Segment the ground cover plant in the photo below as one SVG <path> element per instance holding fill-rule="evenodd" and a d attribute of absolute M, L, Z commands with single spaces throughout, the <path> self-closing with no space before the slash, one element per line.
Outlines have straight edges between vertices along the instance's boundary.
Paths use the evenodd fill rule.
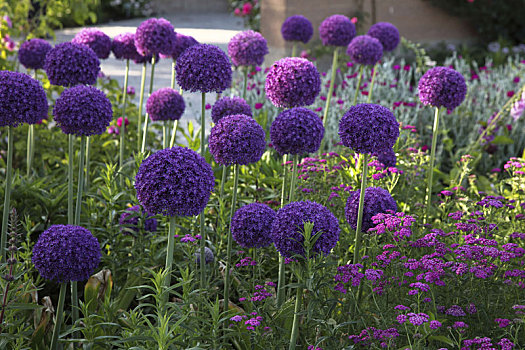
<path fill-rule="evenodd" d="M 167 20 L 154 18 L 144 21 L 134 33 L 123 33 L 111 40 L 99 30 L 85 30 L 71 43 L 51 45 L 33 38 L 7 51 L 0 74 L 0 103 L 2 195 L 0 349 L 520 349 L 525 347 L 525 124 L 524 58 L 516 55 L 496 67 L 488 59 L 483 67 L 452 54 L 441 68 L 428 65 L 432 60 L 388 23 L 378 23 L 365 33 L 356 33 L 354 23 L 343 15 L 328 16 L 319 29 L 323 44 L 334 54 L 330 70 L 320 73 L 314 61 L 294 56 L 315 30 L 305 17 L 294 16 L 283 23 L 283 38 L 294 42 L 293 55 L 260 67 L 268 50 L 266 41 L 258 32 L 246 31 L 233 37 L 227 52 L 179 34 Z M 102 75 L 99 62 L 111 53 L 121 60 L 126 79 L 121 82 Z M 172 84 L 153 92 L 156 62 L 161 59 L 173 60 Z M 189 93 L 200 93 L 201 115 L 193 116 L 184 113 Z M 410 65 L 393 53 L 398 44 L 414 50 L 417 60 Z M 126 83 L 130 68 L 142 70 L 141 85 L 136 89 Z M 210 105 L 209 94 L 217 94 L 217 101 Z"/>

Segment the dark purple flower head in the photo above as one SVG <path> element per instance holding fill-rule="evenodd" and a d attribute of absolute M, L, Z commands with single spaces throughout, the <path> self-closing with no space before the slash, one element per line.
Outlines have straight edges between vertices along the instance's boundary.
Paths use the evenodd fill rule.
<path fill-rule="evenodd" d="M 319 28 L 319 32 L 323 45 L 328 46 L 347 46 L 350 42 L 356 35 L 356 30 L 355 25 L 351 22 L 349 18 L 343 15 L 333 15 L 326 18 L 321 24 Z"/>
<path fill-rule="evenodd" d="M 285 41 L 301 41 L 306 44 L 313 36 L 313 27 L 311 22 L 305 17 L 301 15 L 294 15 L 287 18 L 283 23 L 281 29 L 281 33 Z"/>
<path fill-rule="evenodd" d="M 419 97 L 422 103 L 426 105 L 430 105 L 436 107 L 445 107 L 448 109 L 453 109 L 460 105 L 465 98 L 467 92 L 467 88 L 464 77 L 458 72 L 451 68 L 438 66 L 428 70 L 421 78 L 418 85 Z"/>
<path fill-rule="evenodd" d="M 148 214 L 146 214 L 143 221 L 141 220 L 143 226 L 139 228 L 139 219 L 143 216 L 143 212 L 138 204 L 125 210 L 121 215 L 119 221 L 120 226 L 120 230 L 123 234 L 127 235 L 131 231 L 138 233 L 142 227 L 145 231 L 153 233 L 157 231 L 157 219 Z"/>
<path fill-rule="evenodd" d="M 140 59 L 141 56 L 138 53 L 135 46 L 135 33 L 124 33 L 118 35 L 113 39 L 112 44 L 112 49 L 113 53 L 117 59 L 131 60 Z"/>
<path fill-rule="evenodd" d="M 399 135 L 399 124 L 396 120 L 392 112 L 387 108 L 380 105 L 372 104 L 359 104 L 350 108 L 344 115 L 340 121 L 339 128 L 339 135 L 343 144 L 357 152 L 363 154 L 381 153 L 390 149 L 392 149 Z"/>
<path fill-rule="evenodd" d="M 162 88 L 152 93 L 148 99 L 146 105 L 146 110 L 152 121 L 179 120 L 184 112 L 185 108 L 185 103 L 183 98 L 176 90 L 169 88 Z"/>
<path fill-rule="evenodd" d="M 167 216 L 194 216 L 200 214 L 204 209 L 214 188 L 215 178 L 211 167 L 202 156 L 190 149 L 178 146 L 155 152 L 142 162 L 135 179 L 135 187 L 139 201 L 146 211 L 152 214 L 161 214 Z"/>
<path fill-rule="evenodd" d="M 72 43 L 81 44 L 85 45 L 91 48 L 96 54 L 99 59 L 107 59 L 111 53 L 111 49 L 112 43 L 110 37 L 103 32 L 97 29 L 93 28 L 85 28 L 78 32 L 75 36 L 71 41 Z"/>
<path fill-rule="evenodd" d="M 346 53 L 351 57 L 352 61 L 359 64 L 366 65 L 375 65 L 381 58 L 383 54 L 383 49 L 381 44 L 379 40 L 370 36 L 366 35 L 362 35 L 354 38 L 350 43 L 347 48 Z"/>
<path fill-rule="evenodd" d="M 314 245 L 312 253 L 320 253 L 329 254 L 331 250 L 338 243 L 340 230 L 338 221 L 334 215 L 324 206 L 315 202 L 309 201 L 302 201 L 298 202 L 293 202 L 280 209 L 272 225 L 272 239 L 276 248 L 282 256 L 289 258 L 297 254 L 304 256 L 305 253 L 302 244 L 304 241 L 304 223 L 309 222 L 314 224 L 312 235 L 318 234 L 318 238 Z"/>
<path fill-rule="evenodd" d="M 276 216 L 275 211 L 266 205 L 259 203 L 252 203 L 238 209 L 232 218 L 231 227 L 231 232 L 234 240 L 241 246 L 245 248 L 259 248 L 267 246 L 272 243 L 271 232 L 272 224 Z"/>
<path fill-rule="evenodd" d="M 382 163 L 385 167 L 394 167 L 396 166 L 397 158 L 395 153 L 393 149 L 389 149 L 382 152 L 376 153 L 375 154 L 377 157 L 378 161 Z"/>
<path fill-rule="evenodd" d="M 139 54 L 143 56 L 151 55 L 163 54 L 169 55 L 172 49 L 173 43 L 176 39 L 176 35 L 173 27 L 170 22 L 163 18 L 151 18 L 142 22 L 137 29 L 135 35 L 135 45 Z"/>
<path fill-rule="evenodd" d="M 275 106 L 287 108 L 311 105 L 320 92 L 321 84 L 320 75 L 317 69 L 311 62 L 306 59 L 294 57 L 287 57 L 277 61 L 272 65 L 266 79 L 265 88 L 267 97 Z"/>
<path fill-rule="evenodd" d="M 163 58 L 171 58 L 176 61 L 184 51 L 191 46 L 199 44 L 193 37 L 180 34 L 176 32 L 175 40 L 173 40 L 172 48 L 171 49 L 169 55 L 161 54 L 160 56 Z"/>
<path fill-rule="evenodd" d="M 176 74 L 177 82 L 184 90 L 192 92 L 200 92 L 204 93 L 213 91 L 220 93 L 231 86 L 232 74 L 231 65 L 227 55 L 217 46 L 205 44 L 198 44 L 190 47 L 185 50 L 177 60 L 176 65 Z"/>
<path fill-rule="evenodd" d="M 228 53 L 234 65 L 239 66 L 259 66 L 263 63 L 265 55 L 269 53 L 266 39 L 259 33 L 252 30 L 248 30 L 239 33 L 232 37 L 228 44 Z"/>
<path fill-rule="evenodd" d="M 80 226 L 66 225 L 52 225 L 40 235 L 37 242 L 33 248 L 32 261 L 38 271 L 43 278 L 55 281 L 60 283 L 70 281 L 80 281 L 87 280 L 99 264 L 101 256 L 101 252 L 98 240 L 86 229 Z"/>
<path fill-rule="evenodd" d="M 95 52 L 90 48 L 84 45 L 67 42 L 56 45 L 47 53 L 44 68 L 51 84 L 55 85 L 59 85 L 67 87 L 82 84 L 86 84 L 90 85 L 95 84 L 100 70 L 100 62 Z"/>
<path fill-rule="evenodd" d="M 265 150 L 266 145 L 265 138 L 265 133 L 261 126 L 251 117 L 244 115 L 231 115 L 220 119 L 216 125 L 211 130 L 209 138 L 209 149 L 216 162 L 223 165 L 229 165 L 234 164 L 245 165 L 259 161 Z"/>
<path fill-rule="evenodd" d="M 400 39 L 400 35 L 398 30 L 393 24 L 386 22 L 378 22 L 371 26 L 367 34 L 372 37 L 378 39 L 382 45 L 384 51 L 392 51 L 398 46 Z"/>
<path fill-rule="evenodd" d="M 45 61 L 48 51 L 52 49 L 52 46 L 46 41 L 42 39 L 34 38 L 22 43 L 18 52 L 18 58 L 21 64 L 27 69 L 43 69 Z"/>
<path fill-rule="evenodd" d="M 369 229 L 375 226 L 373 223 L 372 217 L 380 213 L 385 213 L 389 210 L 396 211 L 397 205 L 395 201 L 387 190 L 379 187 L 368 187 L 365 191 L 363 216 L 362 223 L 362 232 L 366 232 Z M 359 205 L 360 191 L 351 191 L 346 204 L 345 211 L 347 221 L 354 230 L 357 228 L 358 207 Z"/>
<path fill-rule="evenodd" d="M 16 127 L 22 123 L 34 124 L 47 117 L 48 111 L 48 106 L 46 94 L 40 83 L 26 74 L 8 71 L 0 71 L 0 127 L 7 126 Z"/>
<path fill-rule="evenodd" d="M 287 154 L 294 154 L 315 153 L 319 148 L 325 131 L 321 120 L 317 114 L 310 110 L 302 107 L 291 108 L 280 113 L 271 125 L 270 132 L 271 142 L 278 153 L 282 155 Z"/>
<path fill-rule="evenodd" d="M 152 63 L 153 57 L 152 53 L 145 56 L 143 56 L 138 53 L 137 53 L 136 57 L 133 59 L 134 63 L 139 64 L 148 63 Z M 159 54 L 156 54 L 155 57 L 155 62 L 158 63 L 160 59 L 160 58 Z"/>
<path fill-rule="evenodd" d="M 209 264 L 213 262 L 214 260 L 214 256 L 213 252 L 210 248 L 206 247 L 205 248 L 205 264 Z M 200 250 L 197 250 L 194 254 L 195 258 L 195 262 L 199 267 L 200 263 Z"/>
<path fill-rule="evenodd" d="M 112 120 L 112 104 L 103 92 L 91 86 L 80 85 L 71 88 L 64 91 L 56 101 L 53 111 L 54 119 L 65 134 L 85 135 L 87 136 L 104 133 Z"/>
<path fill-rule="evenodd" d="M 226 116 L 230 115 L 241 114 L 249 116 L 252 116 L 251 108 L 245 100 L 239 97 L 223 97 L 216 101 L 212 107 L 211 116 L 214 123 L 217 124 L 219 120 Z"/>

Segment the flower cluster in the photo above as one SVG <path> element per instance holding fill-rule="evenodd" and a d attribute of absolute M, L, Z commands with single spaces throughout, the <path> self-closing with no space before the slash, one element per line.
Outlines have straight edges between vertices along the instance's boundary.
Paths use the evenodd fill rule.
<path fill-rule="evenodd" d="M 55 85 L 59 85 L 67 87 L 79 84 L 86 84 L 90 85 L 95 84 L 100 70 L 100 62 L 95 52 L 90 48 L 84 45 L 67 42 L 56 45 L 47 53 L 44 68 L 51 84 Z"/>
<path fill-rule="evenodd" d="M 117 59 L 125 59 L 125 60 L 129 59 L 131 60 L 140 59 L 141 56 L 138 53 L 135 46 L 135 33 L 123 33 L 118 35 L 113 39 L 111 48 L 113 53 Z"/>
<path fill-rule="evenodd" d="M 193 37 L 180 34 L 181 33 L 176 33 L 175 38 L 173 41 L 171 49 L 169 55 L 161 54 L 160 56 L 164 58 L 170 57 L 176 61 L 185 50 L 191 46 L 199 44 Z"/>
<path fill-rule="evenodd" d="M 390 210 L 395 212 L 397 208 L 397 205 L 395 201 L 387 190 L 377 187 L 368 187 L 365 191 L 362 225 L 362 232 L 366 232 L 374 226 L 373 217 L 380 213 L 386 213 Z M 360 191 L 352 191 L 349 196 L 346 204 L 345 211 L 347 221 L 354 230 L 357 229 L 357 221 Z"/>
<path fill-rule="evenodd" d="M 172 49 L 173 43 L 176 39 L 176 35 L 173 27 L 170 22 L 163 18 L 151 18 L 141 23 L 136 30 L 135 37 L 135 45 L 139 54 L 143 56 L 151 55 L 164 54 L 169 55 Z"/>
<path fill-rule="evenodd" d="M 210 248 L 206 247 L 205 248 L 205 264 L 209 264 L 213 262 L 214 260 L 214 254 L 212 250 Z M 200 250 L 197 250 L 194 254 L 195 259 L 195 263 L 196 263 L 198 267 L 200 263 Z"/>
<path fill-rule="evenodd" d="M 378 39 L 382 45 L 384 51 L 393 51 L 398 45 L 400 41 L 400 35 L 398 30 L 393 24 L 386 22 L 379 22 L 372 25 L 369 29 L 367 34 L 372 37 Z"/>
<path fill-rule="evenodd" d="M 99 59 L 107 59 L 111 52 L 112 42 L 109 36 L 103 32 L 97 29 L 93 28 L 84 28 L 74 36 L 74 37 L 71 41 L 72 43 L 85 45 L 91 48 L 96 54 Z"/>
<path fill-rule="evenodd" d="M 356 30 L 355 26 L 347 16 L 341 15 L 332 15 L 324 20 L 321 24 L 319 28 L 319 32 L 323 45 L 328 46 L 347 46 L 350 42 L 356 35 Z"/>
<path fill-rule="evenodd" d="M 22 43 L 18 52 L 18 58 L 21 64 L 27 69 L 43 69 L 47 53 L 53 48 L 46 40 L 35 38 Z"/>
<path fill-rule="evenodd" d="M 152 93 L 148 99 L 146 105 L 146 110 L 152 121 L 179 120 L 184 112 L 185 108 L 185 103 L 183 98 L 176 90 L 169 88 L 162 88 Z"/>
<path fill-rule="evenodd" d="M 240 114 L 252 117 L 252 113 L 250 105 L 243 99 L 239 97 L 222 97 L 215 102 L 212 108 L 211 115 L 213 121 L 216 125 L 219 120 L 226 116 Z"/>
<path fill-rule="evenodd" d="M 264 56 L 269 53 L 266 39 L 259 33 L 252 30 L 248 30 L 239 33 L 232 37 L 228 44 L 228 53 L 232 61 L 235 66 L 258 66 L 262 64 L 264 60 Z"/>
<path fill-rule="evenodd" d="M 387 233 L 393 236 L 393 240 L 397 242 L 403 239 L 409 238 L 412 234 L 411 228 L 410 228 L 415 221 L 415 218 L 409 215 L 404 215 L 406 214 L 401 212 L 393 214 L 389 213 L 379 213 L 371 217 L 373 223 L 373 227 L 368 230 L 369 233 L 379 235 Z M 366 192 L 365 194 L 365 202 L 366 200 Z"/>
<path fill-rule="evenodd" d="M 364 65 L 375 65 L 381 58 L 383 54 L 383 48 L 379 40 L 373 37 L 366 35 L 362 35 L 354 38 L 350 43 L 347 48 L 346 53 L 349 55 L 353 62 Z"/>
<path fill-rule="evenodd" d="M 157 231 L 157 219 L 146 213 L 144 220 L 140 220 L 143 212 L 138 204 L 125 210 L 121 215 L 119 220 L 120 230 L 123 234 L 129 234 L 131 230 L 133 232 L 138 233 L 142 227 L 146 232 L 151 232 L 153 233 Z M 141 227 L 139 227 L 139 219 L 140 221 Z"/>
<path fill-rule="evenodd" d="M 467 88 L 464 77 L 458 72 L 453 69 L 446 67 L 434 67 L 426 72 L 421 78 L 418 83 L 419 97 L 422 103 L 426 105 L 430 105 L 436 107 L 445 107 L 448 109 L 454 109 L 462 103 L 466 96 Z"/>
<path fill-rule="evenodd" d="M 310 21 L 306 17 L 299 15 L 294 15 L 287 18 L 283 23 L 281 29 L 281 33 L 285 41 L 300 41 L 306 43 L 312 38 L 313 34 L 313 27 Z"/>
<path fill-rule="evenodd" d="M 231 228 L 231 232 L 234 240 L 241 246 L 245 248 L 258 248 L 267 246 L 272 243 L 271 232 L 272 224 L 276 216 L 276 212 L 266 205 L 259 203 L 252 203 L 238 209 L 232 217 Z"/>

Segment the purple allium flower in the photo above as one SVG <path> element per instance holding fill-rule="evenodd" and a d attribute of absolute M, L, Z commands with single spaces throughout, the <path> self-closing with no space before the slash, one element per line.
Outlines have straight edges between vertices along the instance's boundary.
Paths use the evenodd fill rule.
<path fill-rule="evenodd" d="M 171 57 L 173 60 L 177 60 L 184 51 L 191 46 L 199 44 L 197 40 L 190 36 L 183 35 L 179 33 L 176 33 L 169 55 L 163 54 L 159 55 L 163 58 L 167 58 Z"/>
<path fill-rule="evenodd" d="M 386 151 L 392 149 L 399 135 L 399 124 L 390 109 L 376 104 L 359 104 L 350 108 L 341 119 L 339 126 L 339 135 L 343 144 L 357 152 L 362 154 L 381 153 Z"/>
<path fill-rule="evenodd" d="M 320 91 L 321 85 L 320 75 L 316 67 L 309 61 L 302 58 L 292 57 L 288 57 L 276 61 L 271 67 L 266 79 L 265 88 L 267 97 L 275 106 L 289 108 L 310 105 L 314 102 Z"/>
<path fill-rule="evenodd" d="M 150 18 L 150 19 L 143 21 L 138 27 L 135 34 L 135 45 L 139 54 L 143 56 L 160 54 L 160 53 L 168 55 L 171 53 L 173 43 L 176 39 L 176 35 L 173 27 L 170 22 L 163 18 Z"/>
<path fill-rule="evenodd" d="M 444 106 L 448 109 L 453 109 L 460 105 L 465 98 L 467 92 L 467 88 L 464 77 L 458 72 L 451 68 L 438 66 L 428 70 L 421 78 L 418 83 L 419 97 L 422 103 L 426 105 L 430 105 L 436 107 L 440 107 Z"/>
<path fill-rule="evenodd" d="M 246 115 L 251 117 L 252 113 L 250 105 L 243 99 L 239 97 L 224 97 L 217 100 L 212 107 L 211 116 L 214 123 L 217 124 L 219 120 L 226 116 L 230 115 L 241 114 Z"/>
<path fill-rule="evenodd" d="M 227 55 L 217 46 L 205 44 L 198 44 L 190 47 L 185 50 L 177 60 L 176 65 L 176 75 L 177 83 L 185 90 L 193 92 L 200 92 L 204 93 L 213 91 L 220 93 L 231 86 L 232 76 L 231 65 Z"/>
<path fill-rule="evenodd" d="M 309 201 L 301 201 L 299 202 L 293 202 L 280 209 L 272 225 L 272 239 L 276 248 L 282 256 L 289 258 L 297 254 L 304 256 L 305 252 L 302 244 L 304 241 L 304 224 L 307 222 L 313 223 L 312 235 L 319 235 L 313 247 L 313 253 L 320 253 L 329 254 L 331 250 L 338 243 L 340 230 L 338 221 L 334 215 L 324 206 L 315 202 Z"/>
<path fill-rule="evenodd" d="M 88 279 L 100 262 L 101 252 L 98 240 L 86 229 L 80 226 L 66 225 L 52 225 L 40 235 L 37 242 L 33 248 L 32 261 L 38 271 L 43 278 L 56 281 L 60 283 L 70 281 L 82 281 Z"/>
<path fill-rule="evenodd" d="M 84 45 L 67 42 L 57 45 L 49 51 L 46 57 L 44 68 L 51 84 L 55 85 L 59 85 L 67 87 L 82 84 L 86 84 L 90 85 L 95 84 L 100 70 L 100 62 L 94 51 L 90 48 Z"/>
<path fill-rule="evenodd" d="M 48 104 L 45 91 L 38 81 L 26 74 L 8 71 L 0 71 L 0 127 L 7 126 L 17 127 L 21 123 L 35 124 L 47 117 L 48 111 Z"/>
<path fill-rule="evenodd" d="M 398 46 L 400 39 L 400 35 L 398 30 L 393 24 L 386 22 L 379 22 L 372 25 L 368 31 L 368 35 L 375 38 L 379 40 L 383 47 L 383 51 L 392 51 Z"/>
<path fill-rule="evenodd" d="M 362 35 L 360 36 L 356 36 L 350 43 L 347 48 L 346 53 L 351 57 L 352 61 L 359 64 L 366 65 L 375 65 L 381 58 L 383 54 L 383 49 L 381 44 L 379 40 L 373 37 L 366 35 Z"/>
<path fill-rule="evenodd" d="M 162 88 L 152 93 L 148 99 L 146 105 L 146 110 L 152 121 L 179 120 L 184 112 L 185 108 L 185 103 L 183 98 L 176 90 L 169 88 Z"/>
<path fill-rule="evenodd" d="M 453 305 L 445 311 L 445 314 L 453 316 L 458 317 L 466 316 L 466 314 L 460 306 L 456 305 Z"/>
<path fill-rule="evenodd" d="M 135 64 L 152 63 L 153 59 L 153 55 L 151 54 L 144 56 L 140 55 L 137 51 L 137 54 L 135 58 L 133 60 Z M 158 63 L 160 59 L 160 57 L 157 53 L 155 56 L 155 62 Z"/>
<path fill-rule="evenodd" d="M 147 212 L 154 214 L 161 214 L 167 216 L 194 216 L 200 214 L 207 204 L 215 183 L 214 175 L 211 167 L 202 156 L 190 149 L 178 146 L 155 152 L 142 162 L 135 179 L 135 187 L 139 201 Z"/>
<path fill-rule="evenodd" d="M 127 235 L 131 231 L 138 233 L 140 228 L 139 227 L 139 219 L 142 215 L 142 211 L 139 205 L 134 206 L 126 209 L 121 215 L 119 221 L 120 228 L 120 232 Z M 157 219 L 146 213 L 144 220 L 142 224 L 145 231 L 153 233 L 157 231 Z"/>
<path fill-rule="evenodd" d="M 368 187 L 365 191 L 364 205 L 362 223 L 362 232 L 365 232 L 374 226 L 372 219 L 373 216 L 380 213 L 384 213 L 388 210 L 396 211 L 397 207 L 397 204 L 388 191 L 379 187 Z M 355 230 L 357 227 L 357 221 L 360 191 L 352 191 L 348 198 L 345 209 L 346 218 L 351 227 Z"/>
<path fill-rule="evenodd" d="M 272 243 L 271 232 L 272 224 L 276 216 L 275 211 L 266 205 L 259 203 L 252 203 L 242 207 L 236 211 L 232 218 L 231 227 L 231 232 L 234 240 L 241 246 L 245 248 L 259 248 L 267 246 Z"/>
<path fill-rule="evenodd" d="M 205 248 L 205 264 L 209 264 L 213 262 L 214 260 L 214 256 L 213 252 L 210 248 L 206 247 Z M 200 250 L 197 250 L 194 254 L 196 264 L 197 264 L 198 267 L 200 264 Z"/>
<path fill-rule="evenodd" d="M 285 41 L 301 41 L 306 44 L 313 36 L 313 27 L 311 22 L 305 17 L 301 15 L 294 15 L 287 18 L 283 23 L 281 29 L 281 33 Z"/>
<path fill-rule="evenodd" d="M 239 33 L 232 37 L 228 44 L 228 54 L 235 66 L 259 66 L 263 63 L 265 55 L 269 53 L 266 39 L 259 33 L 252 30 L 248 30 Z"/>
<path fill-rule="evenodd" d="M 135 33 L 123 33 L 118 35 L 113 39 L 112 44 L 112 49 L 113 53 L 117 59 L 131 60 L 140 59 L 141 56 L 138 53 L 135 46 Z"/>
<path fill-rule="evenodd" d="M 209 150 L 218 164 L 227 165 L 236 164 L 243 165 L 258 162 L 265 150 L 266 145 L 265 138 L 265 133 L 261 126 L 251 117 L 239 114 L 223 117 L 211 130 L 209 138 Z"/>
<path fill-rule="evenodd" d="M 321 120 L 316 113 L 308 109 L 301 107 L 288 109 L 280 113 L 271 124 L 270 132 L 271 142 L 278 153 L 282 155 L 287 154 L 292 154 L 315 153 L 319 148 L 325 131 Z"/>
<path fill-rule="evenodd" d="M 332 15 L 324 20 L 321 24 L 319 28 L 319 32 L 323 45 L 328 46 L 347 46 L 356 35 L 356 30 L 355 25 L 351 22 L 349 18 L 343 15 Z"/>
<path fill-rule="evenodd" d="M 22 43 L 18 52 L 18 58 L 21 64 L 27 69 L 43 69 L 45 61 L 48 51 L 52 49 L 52 46 L 46 41 L 42 39 L 34 38 Z"/>
<path fill-rule="evenodd" d="M 110 37 L 103 32 L 97 29 L 93 28 L 85 28 L 78 32 L 75 36 L 71 41 L 72 43 L 85 45 L 91 48 L 96 54 L 99 59 L 107 59 L 111 52 L 112 41 L 111 41 Z"/>
<path fill-rule="evenodd" d="M 376 153 L 375 154 L 377 157 L 378 161 L 388 168 L 389 167 L 395 167 L 397 162 L 397 158 L 395 153 L 393 149 L 389 149 L 382 152 Z"/>
<path fill-rule="evenodd" d="M 91 86 L 80 85 L 71 88 L 64 91 L 56 101 L 53 111 L 54 119 L 65 134 L 85 135 L 87 136 L 104 133 L 112 120 L 112 104 L 103 92 Z"/>

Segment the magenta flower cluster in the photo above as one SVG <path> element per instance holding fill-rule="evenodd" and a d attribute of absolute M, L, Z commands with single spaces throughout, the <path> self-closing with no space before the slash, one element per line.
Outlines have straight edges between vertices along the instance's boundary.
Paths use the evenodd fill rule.
<path fill-rule="evenodd" d="M 176 39 L 176 35 L 173 27 L 170 22 L 163 18 L 151 18 L 141 23 L 136 30 L 135 37 L 135 45 L 139 54 L 143 56 L 163 54 L 169 55 L 171 52 L 173 44 Z"/>
<path fill-rule="evenodd" d="M 161 88 L 151 94 L 146 103 L 146 110 L 152 121 L 156 121 L 179 120 L 184 112 L 185 108 L 185 103 L 183 98 L 176 90 L 169 88 Z"/>
<path fill-rule="evenodd" d="M 236 211 L 232 218 L 231 227 L 231 232 L 234 240 L 241 246 L 245 248 L 260 248 L 272 244 L 271 233 L 272 224 L 276 216 L 275 211 L 266 205 L 259 203 L 252 203 L 242 207 Z"/>
<path fill-rule="evenodd" d="M 259 66 L 263 63 L 265 55 L 269 53 L 266 39 L 259 33 L 252 30 L 248 30 L 239 33 L 232 37 L 228 44 L 228 53 L 232 61 L 235 66 Z"/>
<path fill-rule="evenodd" d="M 138 53 L 135 46 L 135 33 L 123 33 L 118 35 L 113 39 L 111 48 L 113 53 L 117 59 L 132 60 L 140 59 L 142 57 Z"/>
<path fill-rule="evenodd" d="M 453 109 L 459 106 L 465 98 L 467 92 L 467 88 L 464 77 L 458 72 L 451 68 L 445 67 L 434 67 L 426 72 L 421 78 L 418 83 L 419 97 L 421 101 L 424 105 L 430 105 L 434 107 L 444 107 L 448 109 Z"/>
<path fill-rule="evenodd" d="M 93 28 L 85 28 L 78 32 L 75 36 L 71 41 L 72 43 L 85 45 L 91 48 L 96 54 L 99 59 L 107 59 L 111 52 L 112 41 L 111 41 L 110 37 L 103 32 L 97 29 Z"/>
<path fill-rule="evenodd" d="M 323 45 L 328 46 L 347 46 L 356 35 L 356 30 L 355 25 L 351 22 L 349 18 L 343 15 L 332 15 L 324 20 L 321 24 L 319 28 L 319 32 Z"/>

